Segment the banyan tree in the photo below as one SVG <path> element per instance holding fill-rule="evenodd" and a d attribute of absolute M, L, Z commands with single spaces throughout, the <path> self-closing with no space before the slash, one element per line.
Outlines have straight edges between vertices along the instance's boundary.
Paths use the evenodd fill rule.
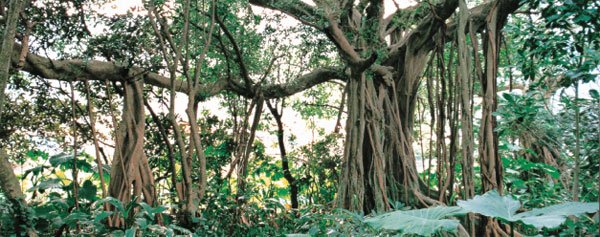
<path fill-rule="evenodd" d="M 78 58 L 54 59 L 38 51 L 30 52 L 26 34 L 15 38 L 9 35 L 15 23 L 13 4 L 3 13 L 3 20 L 7 17 L 1 62 L 10 62 L 13 68 L 44 79 L 73 82 L 102 81 L 122 99 L 120 118 L 115 118 L 115 146 L 108 194 L 125 202 L 135 196 L 153 206 L 157 200 L 153 174 L 143 148 L 148 104 L 144 87 L 164 88 L 170 96 L 169 119 L 174 135 L 174 140 L 165 139 L 172 165 L 179 156 L 182 169 L 181 181 L 176 180 L 179 203 L 188 221 L 196 215 L 207 186 L 206 162 L 197 121 L 198 103 L 225 91 L 252 100 L 256 124 L 266 100 L 288 97 L 322 83 L 334 80 L 344 81 L 347 111 L 344 152 L 336 204 L 340 208 L 366 213 L 390 210 L 392 202 L 399 201 L 419 208 L 445 203 L 450 195 L 452 178 L 446 178 L 435 191 L 418 175 L 413 147 L 417 91 L 424 86 L 431 87 L 432 74 L 434 70 L 440 96 L 436 97 L 439 127 L 444 128 L 445 118 L 453 118 L 449 126 L 453 127 L 451 146 L 439 153 L 449 163 L 462 165 L 464 199 L 474 195 L 472 166 L 476 162 L 480 163 L 483 191 L 502 188 L 502 162 L 498 155 L 498 141 L 495 118 L 499 52 L 503 28 L 510 14 L 520 7 L 522 1 L 512 0 L 487 1 L 470 8 L 461 0 L 422 1 L 408 8 L 385 9 L 384 0 L 360 1 L 300 1 L 250 0 L 248 4 L 285 14 L 325 37 L 333 46 L 343 65 L 318 68 L 282 83 L 267 83 L 259 79 L 267 76 L 250 69 L 243 49 L 221 13 L 225 7 L 217 1 L 185 1 L 176 1 L 177 21 L 171 21 L 161 7 L 146 2 L 142 27 L 147 31 L 139 34 L 155 45 L 152 49 L 142 48 L 160 56 L 162 70 L 135 64 L 136 60 L 116 61 L 117 53 L 91 59 Z M 235 74 L 216 75 L 214 80 L 202 80 L 203 72 L 211 64 L 206 62 L 210 50 L 220 51 L 228 67 L 237 67 Z M 239 138 L 238 176 L 244 176 L 254 133 L 248 133 Z M 472 101 L 476 93 L 482 98 L 482 116 L 479 137 L 473 137 Z M 175 106 L 185 107 L 190 129 L 180 129 L 174 114 Z M 444 49 L 457 51 L 457 61 L 444 59 Z M 176 93 L 186 94 L 186 105 L 174 105 Z M 451 106 L 456 114 L 444 114 L 445 106 Z M 481 91 L 472 91 L 474 82 L 481 84 Z M 2 182 L 3 190 L 11 190 L 8 182 Z M 7 76 L 1 76 L 3 86 L 7 83 Z M 243 190 L 243 181 L 239 181 L 238 189 Z M 147 55 L 129 55 L 133 59 Z M 9 172 L 3 164 L 2 174 Z M 271 68 L 261 71 L 268 74 Z M 443 130 L 438 137 L 445 137 Z M 475 143 L 479 146 L 475 155 Z M 193 175 L 199 182 L 192 181 Z"/>

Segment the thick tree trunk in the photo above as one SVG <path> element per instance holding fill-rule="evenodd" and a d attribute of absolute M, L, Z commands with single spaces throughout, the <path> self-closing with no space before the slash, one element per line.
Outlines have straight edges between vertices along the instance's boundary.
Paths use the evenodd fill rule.
<path fill-rule="evenodd" d="M 9 199 L 13 199 L 21 201 L 25 201 L 25 197 L 21 189 L 20 184 L 17 178 L 13 172 L 14 168 L 10 162 L 8 161 L 8 157 L 6 153 L 3 149 L 0 149 L 0 183 L 2 184 L 1 188 L 3 193 Z"/>
<path fill-rule="evenodd" d="M 18 180 L 13 171 L 14 169 L 8 159 L 9 158 L 1 146 L 0 148 L 0 180 L 1 190 L 5 196 L 12 205 L 15 220 L 14 225 L 14 233 L 18 236 L 22 236 L 21 232 L 25 231 L 26 236 L 37 236 L 36 232 L 28 225 L 32 223 L 25 222 L 30 218 L 27 215 L 27 204 L 25 200 L 25 196 L 22 191 Z M 27 228 L 23 231 L 22 227 Z"/>
<path fill-rule="evenodd" d="M 109 194 L 125 203 L 131 201 L 133 195 L 151 205 L 155 204 L 155 192 L 153 175 L 146 156 L 143 150 L 145 123 L 145 116 L 143 98 L 143 82 L 138 80 L 128 81 L 123 83 L 124 93 L 124 103 L 121 122 L 116 133 L 116 147 L 112 163 L 111 178 L 109 186 Z M 120 225 L 117 219 L 115 225 Z"/>
<path fill-rule="evenodd" d="M 427 52 L 410 52 L 407 56 L 405 63 L 398 71 L 402 72 L 394 82 L 389 78 L 370 75 L 353 68 L 347 87 L 348 117 L 346 127 L 346 140 L 343 164 L 337 203 L 339 207 L 351 210 L 369 213 L 374 210 L 381 211 L 389 210 L 391 202 L 398 201 L 417 206 L 426 206 L 436 202 L 421 193 L 422 183 L 418 176 L 412 144 L 413 123 L 418 79 L 424 67 L 427 57 Z"/>
<path fill-rule="evenodd" d="M 365 109 L 364 100 L 361 99 L 365 90 L 365 75 L 361 72 L 353 72 L 352 78 L 348 82 L 348 92 L 347 96 L 348 106 L 348 118 L 346 124 L 346 137 L 341 179 L 338 196 L 338 203 L 339 207 L 354 211 L 370 212 L 374 205 L 378 205 L 382 209 L 387 209 L 388 204 L 383 202 L 383 200 L 375 200 L 375 196 L 373 191 L 367 192 L 366 182 L 368 182 L 367 174 L 369 170 L 365 168 L 365 164 L 370 162 L 364 155 L 363 151 L 365 135 Z M 381 194 L 385 187 L 376 191 Z M 384 179 L 383 174 L 379 174 L 379 179 Z"/>
<path fill-rule="evenodd" d="M 10 2 L 9 8 L 5 17 L 5 25 L 2 44 L 0 54 L 0 119 L 2 115 L 6 96 L 4 92 L 9 80 L 10 76 L 11 57 L 13 49 L 16 31 L 16 27 L 23 1 L 21 0 L 14 0 Z M 0 145 L 0 184 L 7 198 L 17 200 L 24 200 L 22 192 L 20 188 L 19 182 L 13 172 L 13 168 L 8 160 L 8 157 L 3 149 L 3 145 Z"/>

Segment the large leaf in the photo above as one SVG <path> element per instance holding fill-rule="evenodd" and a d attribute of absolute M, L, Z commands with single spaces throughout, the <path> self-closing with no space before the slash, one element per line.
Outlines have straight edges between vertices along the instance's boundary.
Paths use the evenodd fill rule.
<path fill-rule="evenodd" d="M 28 176 L 30 173 L 36 176 L 43 172 L 45 168 L 46 169 L 51 167 L 49 166 L 42 166 L 44 165 L 36 167 L 26 170 L 23 174 L 23 176 L 24 178 Z"/>
<path fill-rule="evenodd" d="M 395 230 L 399 230 L 406 234 L 414 234 L 426 236 L 430 236 L 439 231 L 456 231 L 459 224 L 458 220 L 443 219 L 444 218 L 457 215 L 464 213 L 460 207 L 452 207 L 438 206 L 432 208 L 403 211 L 396 211 L 384 214 L 367 219 L 365 222 L 378 229 Z"/>
<path fill-rule="evenodd" d="M 49 160 L 50 164 L 54 167 L 58 167 L 57 166 L 69 161 L 70 161 L 73 159 L 73 155 L 72 154 L 60 153 L 59 154 L 51 156 Z"/>
<path fill-rule="evenodd" d="M 55 155 L 50 157 L 49 160 L 50 164 L 54 167 L 59 167 L 66 170 L 74 168 L 73 167 L 73 154 L 60 153 L 60 154 Z M 84 158 L 81 158 L 77 160 L 77 168 L 85 172 L 94 172 L 96 171 L 88 161 Z"/>
<path fill-rule="evenodd" d="M 593 213 L 598 211 L 599 207 L 599 203 L 593 203 L 567 202 L 562 204 L 555 205 L 542 208 L 534 209 L 530 211 L 517 214 L 514 218 L 517 218 L 524 223 L 531 225 L 537 228 L 545 227 L 550 228 L 556 227 L 563 223 L 569 215 L 581 215 L 587 213 Z"/>
<path fill-rule="evenodd" d="M 30 191 L 34 190 L 36 189 L 42 192 L 43 192 L 48 189 L 57 188 L 61 188 L 63 187 L 62 183 L 60 179 L 47 179 L 49 180 L 44 180 L 34 187 L 28 190 Z"/>
<path fill-rule="evenodd" d="M 550 228 L 554 228 L 560 226 L 566 219 L 569 215 L 580 215 L 586 213 L 593 213 L 598 211 L 599 207 L 598 203 L 591 203 L 569 202 L 537 209 L 517 214 L 515 213 L 522 205 L 516 200 L 509 196 L 501 196 L 495 191 L 491 191 L 481 196 L 477 195 L 472 199 L 464 201 L 459 201 L 456 203 L 467 211 L 481 214 L 490 217 L 498 218 L 510 222 L 519 222 L 539 228 L 545 227 Z"/>
<path fill-rule="evenodd" d="M 518 220 L 514 218 L 515 213 L 521 206 L 520 202 L 516 200 L 509 196 L 500 196 L 498 192 L 494 190 L 492 190 L 480 196 L 480 195 L 475 196 L 474 198 L 466 201 L 461 200 L 457 201 L 457 205 L 463 208 L 467 211 L 481 214 L 490 217 L 499 218 L 511 222 Z"/>

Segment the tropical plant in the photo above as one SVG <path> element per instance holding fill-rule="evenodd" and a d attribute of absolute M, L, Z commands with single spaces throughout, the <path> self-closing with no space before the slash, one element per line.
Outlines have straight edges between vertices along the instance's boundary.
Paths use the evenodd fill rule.
<path fill-rule="evenodd" d="M 596 213 L 599 209 L 599 203 L 568 202 L 559 204 L 517 213 L 522 207 L 520 202 L 509 195 L 501 196 L 497 191 L 493 190 L 482 195 L 478 195 L 471 199 L 458 201 L 458 206 L 438 206 L 424 209 L 406 210 L 400 210 L 373 216 L 364 220 L 364 222 L 377 229 L 386 230 L 396 230 L 404 235 L 411 234 L 423 236 L 430 236 L 440 232 L 457 232 L 461 221 L 451 218 L 463 215 L 469 212 L 480 214 L 489 217 L 496 218 L 509 223 L 514 227 L 512 223 L 521 223 L 539 229 L 545 228 L 552 229 L 561 226 L 569 216 L 579 216 L 589 213 Z"/>
<path fill-rule="evenodd" d="M 555 228 L 561 226 L 569 216 L 579 216 L 588 213 L 594 213 L 598 211 L 599 207 L 599 202 L 588 203 L 574 202 L 568 202 L 560 204 L 548 206 L 543 208 L 538 208 L 528 211 L 517 213 L 522 207 L 520 202 L 509 195 L 501 196 L 497 191 L 493 190 L 482 195 L 478 195 L 471 199 L 457 202 L 458 206 L 463 208 L 466 211 L 480 214 L 486 216 L 499 219 L 507 222 L 513 225 L 513 223 L 520 223 L 534 227 L 539 229 L 544 228 Z"/>
<path fill-rule="evenodd" d="M 411 210 L 401 211 L 395 211 L 379 215 L 366 219 L 365 222 L 377 229 L 394 230 L 400 231 L 404 235 L 413 234 L 423 236 L 430 236 L 439 232 L 456 232 L 460 223 L 458 219 L 447 219 L 451 217 L 464 214 L 462 208 L 456 207 L 437 206 L 431 208 Z"/>

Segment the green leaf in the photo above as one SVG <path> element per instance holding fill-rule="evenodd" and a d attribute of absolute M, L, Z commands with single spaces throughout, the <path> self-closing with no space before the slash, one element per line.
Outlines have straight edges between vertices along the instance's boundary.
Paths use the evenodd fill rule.
<path fill-rule="evenodd" d="M 396 230 L 401 230 L 403 234 L 414 234 L 426 236 L 430 236 L 439 231 L 456 231 L 459 224 L 458 220 L 443 219 L 444 218 L 457 215 L 464 214 L 461 207 L 452 207 L 438 206 L 432 208 L 403 211 L 396 211 L 384 214 L 367 219 L 365 222 L 377 229 Z"/>
<path fill-rule="evenodd" d="M 102 211 L 96 215 L 94 219 L 94 222 L 99 223 L 103 220 L 112 215 L 114 213 L 111 211 Z"/>
<path fill-rule="evenodd" d="M 148 223 L 146 219 L 144 218 L 136 218 L 135 222 L 141 229 L 145 229 L 148 225 Z"/>
<path fill-rule="evenodd" d="M 71 226 L 73 226 L 76 222 L 84 220 L 88 218 L 89 216 L 88 214 L 81 212 L 74 212 L 70 214 L 62 221 L 67 224 Z"/>
<path fill-rule="evenodd" d="M 500 196 L 498 192 L 494 190 L 492 190 L 480 196 L 480 195 L 475 196 L 474 198 L 466 201 L 461 200 L 457 201 L 457 205 L 463 208 L 467 211 L 481 214 L 489 217 L 493 217 L 501 219 L 512 222 L 517 220 L 513 217 L 516 212 L 521 206 L 520 202 L 508 196 Z"/>
<path fill-rule="evenodd" d="M 142 207 L 146 215 L 152 220 L 154 220 L 154 216 L 157 214 L 161 213 L 167 209 L 166 207 L 162 206 L 158 206 L 154 208 L 149 205 L 149 204 L 142 202 L 141 201 L 138 205 Z"/>
<path fill-rule="evenodd" d="M 503 93 L 502 96 L 504 99 L 511 103 L 515 103 L 513 102 L 515 101 L 512 94 L 508 93 Z"/>
<path fill-rule="evenodd" d="M 49 161 L 53 167 L 61 167 L 61 169 L 72 169 L 73 167 L 73 157 L 75 157 L 71 154 L 61 153 L 60 154 L 49 157 Z M 78 159 L 77 162 L 77 168 L 85 172 L 94 172 L 97 170 L 93 169 L 92 165 L 83 158 L 84 159 Z"/>
<path fill-rule="evenodd" d="M 168 228 L 179 231 L 182 234 L 187 235 L 191 235 L 192 233 L 191 231 L 185 228 L 172 224 L 168 226 L 170 227 Z"/>
<path fill-rule="evenodd" d="M 62 187 L 62 183 L 60 179 L 49 179 L 47 180 L 41 181 L 38 185 L 31 189 L 29 190 L 37 189 L 43 191 L 47 189 L 56 188 L 60 188 Z"/>
<path fill-rule="evenodd" d="M 544 227 L 548 228 L 552 228 L 556 227 L 560 225 L 565 221 L 568 216 L 573 215 L 581 215 L 587 213 L 592 213 L 597 212 L 599 208 L 599 202 L 591 203 L 571 202 L 567 202 L 562 204 L 554 205 L 542 208 L 533 209 L 533 210 L 517 214 L 515 217 L 516 218 L 526 224 L 531 225 L 537 228 L 541 228 Z"/>
<path fill-rule="evenodd" d="M 125 213 L 125 210 L 122 204 L 118 199 L 111 197 L 107 197 L 97 201 L 94 205 L 97 208 L 104 204 L 104 203 L 108 203 L 114 206 L 117 210 L 123 214 Z"/>
<path fill-rule="evenodd" d="M 86 180 L 81 188 L 79 192 L 80 197 L 87 200 L 94 201 L 96 198 L 97 193 L 97 189 L 95 185 L 89 180 Z"/>
<path fill-rule="evenodd" d="M 125 232 L 125 236 L 128 237 L 135 237 L 136 232 L 137 228 L 138 227 L 133 226 L 135 227 L 132 227 L 126 230 Z"/>
<path fill-rule="evenodd" d="M 510 222 L 518 222 L 538 228 L 552 228 L 560 226 L 566 219 L 569 215 L 580 215 L 586 213 L 593 213 L 599 210 L 599 203 L 591 203 L 569 202 L 537 209 L 517 214 L 516 211 L 520 208 L 521 204 L 516 200 L 509 196 L 500 196 L 494 189 L 482 195 L 477 195 L 472 199 L 465 201 L 458 201 L 457 205 L 468 211 L 481 214 L 489 217 L 498 218 Z"/>
<path fill-rule="evenodd" d="M 115 237 L 120 237 L 125 236 L 124 232 L 121 230 L 118 230 L 111 232 L 112 233 L 108 236 Z"/>
<path fill-rule="evenodd" d="M 51 168 L 48 166 L 42 166 L 44 165 L 36 167 L 26 170 L 23 174 L 23 177 L 27 177 L 30 173 L 34 175 L 34 176 L 39 174 L 43 172 L 45 168 Z"/>
<path fill-rule="evenodd" d="M 592 98 L 596 99 L 600 99 L 600 92 L 599 94 L 598 90 L 592 89 L 588 91 L 590 92 L 589 93 Z"/>
<path fill-rule="evenodd" d="M 73 159 L 73 155 L 71 154 L 61 153 L 57 155 L 55 155 L 50 157 L 49 161 L 50 163 L 53 167 L 57 167 L 59 165 L 72 160 Z"/>

